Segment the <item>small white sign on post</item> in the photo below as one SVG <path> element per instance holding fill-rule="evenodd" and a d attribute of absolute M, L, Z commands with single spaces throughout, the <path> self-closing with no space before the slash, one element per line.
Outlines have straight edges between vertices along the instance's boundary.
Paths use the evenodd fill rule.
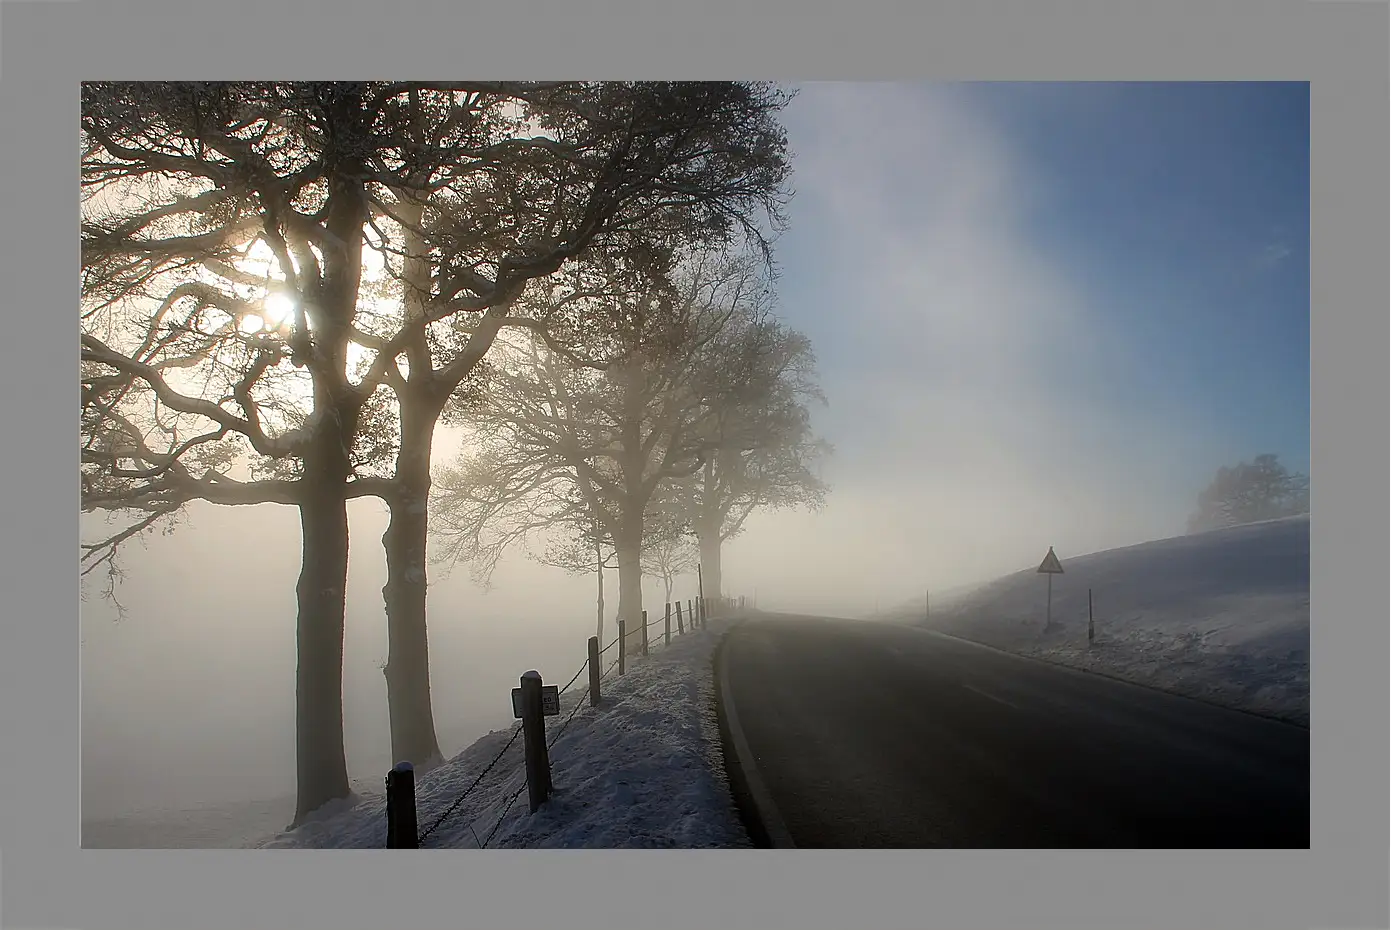
<path fill-rule="evenodd" d="M 558 685 L 548 685 L 541 688 L 542 710 L 543 716 L 553 716 L 560 714 L 559 693 Z M 522 697 L 520 687 L 512 689 L 511 694 L 515 719 L 522 719 Z"/>
<path fill-rule="evenodd" d="M 1036 572 L 1046 574 L 1048 579 L 1048 591 L 1045 624 L 1045 632 L 1051 628 L 1051 592 L 1053 575 L 1063 573 L 1063 568 L 1051 545 L 1047 554 Z"/>

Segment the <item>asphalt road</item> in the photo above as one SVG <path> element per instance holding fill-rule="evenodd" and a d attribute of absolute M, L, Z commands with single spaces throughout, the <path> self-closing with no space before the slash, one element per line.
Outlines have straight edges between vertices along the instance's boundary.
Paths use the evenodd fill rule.
<path fill-rule="evenodd" d="M 729 633 L 720 663 L 726 698 L 753 759 L 754 792 L 772 804 L 772 823 L 803 848 L 1307 848 L 1309 843 L 1309 737 L 1301 728 L 1006 654 L 921 630 L 866 622 L 776 616 L 751 620 Z"/>

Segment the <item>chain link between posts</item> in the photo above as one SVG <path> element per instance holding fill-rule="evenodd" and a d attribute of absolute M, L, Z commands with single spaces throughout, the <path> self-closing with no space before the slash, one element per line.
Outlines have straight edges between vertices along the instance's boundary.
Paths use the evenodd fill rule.
<path fill-rule="evenodd" d="M 522 732 L 522 728 L 519 723 L 514 729 L 511 737 L 501 751 L 494 758 L 480 773 L 472 784 L 418 837 L 417 844 L 422 844 L 458 807 L 507 753 L 515 743 Z"/>

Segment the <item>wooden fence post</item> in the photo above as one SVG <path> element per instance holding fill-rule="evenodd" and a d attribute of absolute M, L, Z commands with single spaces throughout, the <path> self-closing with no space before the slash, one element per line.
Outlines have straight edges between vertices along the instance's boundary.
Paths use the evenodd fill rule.
<path fill-rule="evenodd" d="M 697 622 L 695 606 L 695 599 L 688 599 L 687 603 L 689 624 L 692 632 L 694 632 Z"/>
<path fill-rule="evenodd" d="M 621 617 L 618 621 L 618 644 L 619 648 L 618 663 L 618 674 L 623 675 L 625 671 L 626 637 L 625 622 Z"/>
<path fill-rule="evenodd" d="M 550 789 L 548 750 L 546 745 L 541 691 L 543 682 L 539 672 L 532 670 L 523 674 L 520 678 L 525 766 L 531 812 L 535 812 L 548 798 Z"/>
<path fill-rule="evenodd" d="M 671 620 L 672 606 L 671 602 L 666 602 L 665 608 L 664 627 L 665 645 L 670 645 L 671 639 Z"/>
<path fill-rule="evenodd" d="M 397 763 L 385 777 L 387 825 L 387 848 L 418 848 L 417 821 L 415 798 L 413 764 L 404 761 Z"/>
<path fill-rule="evenodd" d="M 641 648 L 642 655 L 645 657 L 649 655 L 648 615 L 647 609 L 642 610 L 642 625 Z"/>
<path fill-rule="evenodd" d="M 675 604 L 676 615 L 678 634 L 683 636 L 685 632 L 685 628 L 681 602 L 677 601 Z"/>
<path fill-rule="evenodd" d="M 598 705 L 600 701 L 600 683 L 602 671 L 600 663 L 600 645 L 598 636 L 591 636 L 588 641 L 588 654 L 590 703 L 592 707 Z"/>

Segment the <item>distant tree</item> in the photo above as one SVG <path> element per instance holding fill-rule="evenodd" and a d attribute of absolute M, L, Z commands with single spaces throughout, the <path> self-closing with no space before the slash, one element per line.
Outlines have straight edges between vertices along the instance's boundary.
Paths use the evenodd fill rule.
<path fill-rule="evenodd" d="M 710 363 L 700 425 L 705 454 L 700 472 L 676 484 L 675 495 L 681 497 L 697 544 L 706 597 L 723 596 L 722 545 L 742 531 L 749 516 L 757 510 L 793 507 L 821 508 L 828 488 L 819 476 L 819 462 L 832 451 L 830 445 L 812 434 L 809 405 L 826 401 L 817 383 L 814 354 L 808 338 L 760 312 L 737 317 L 724 327 L 719 341 L 707 354 Z"/>
<path fill-rule="evenodd" d="M 699 561 L 699 550 L 694 538 L 688 531 L 688 522 L 684 514 L 673 506 L 677 501 L 662 500 L 655 503 L 649 511 L 646 519 L 652 539 L 644 549 L 641 557 L 642 573 L 662 579 L 664 587 L 664 601 L 670 604 L 676 578 L 695 570 Z"/>
<path fill-rule="evenodd" d="M 1252 463 L 1220 468 L 1211 484 L 1199 494 L 1197 510 L 1188 520 L 1188 529 L 1190 533 L 1307 513 L 1309 509 L 1309 479 L 1307 475 L 1289 472 L 1273 453 L 1256 456 Z"/>

